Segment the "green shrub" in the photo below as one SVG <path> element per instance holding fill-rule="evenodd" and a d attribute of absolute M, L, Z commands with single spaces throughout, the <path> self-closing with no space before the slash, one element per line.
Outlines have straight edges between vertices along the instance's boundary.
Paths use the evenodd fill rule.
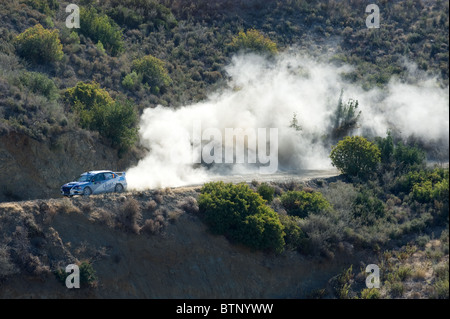
<path fill-rule="evenodd" d="M 360 117 L 361 111 L 357 112 L 357 109 L 360 103 L 356 100 L 351 99 L 344 103 L 343 102 L 343 89 L 341 92 L 336 110 L 333 115 L 332 119 L 333 123 L 333 127 L 332 134 L 333 139 L 338 139 L 348 135 L 357 127 L 357 123 Z"/>
<path fill-rule="evenodd" d="M 138 138 L 138 128 L 136 127 L 138 120 L 137 112 L 136 112 L 134 104 L 128 100 L 123 101 L 115 101 L 110 107 L 104 108 L 95 113 L 93 117 L 98 117 L 104 121 L 102 122 L 96 121 L 99 126 L 93 129 L 98 130 L 101 135 L 109 139 L 112 143 L 112 145 L 126 149 L 135 143 Z"/>
<path fill-rule="evenodd" d="M 15 43 L 18 55 L 36 64 L 44 64 L 61 60 L 63 56 L 62 45 L 59 38 L 58 30 L 51 31 L 44 28 L 40 23 L 27 29 L 15 38 Z"/>
<path fill-rule="evenodd" d="M 97 276 L 92 264 L 87 261 L 83 261 L 80 263 L 76 263 L 79 268 L 80 282 L 80 288 L 91 287 L 95 286 L 97 280 Z M 57 269 L 54 273 L 56 279 L 64 285 L 67 278 L 70 274 L 65 271 L 65 269 Z"/>
<path fill-rule="evenodd" d="M 44 74 L 37 72 L 23 72 L 20 76 L 20 82 L 32 92 L 46 97 L 49 100 L 56 100 L 59 96 L 58 89 L 53 81 Z"/>
<path fill-rule="evenodd" d="M 370 225 L 374 224 L 377 219 L 383 217 L 385 214 L 385 210 L 384 203 L 380 200 L 374 196 L 369 193 L 369 191 L 363 190 L 357 196 L 353 203 L 352 208 L 353 213 L 355 217 L 360 219 L 363 224 Z"/>
<path fill-rule="evenodd" d="M 275 42 L 266 37 L 257 30 L 253 29 L 245 31 L 240 31 L 237 36 L 233 37 L 233 38 L 229 46 L 233 50 L 238 51 L 236 50 L 253 51 L 259 53 L 266 53 L 273 54 L 277 53 L 277 46 Z"/>
<path fill-rule="evenodd" d="M 263 183 L 257 187 L 257 191 L 261 196 L 264 199 L 269 203 L 271 203 L 274 197 L 274 195 L 275 189 L 266 183 Z"/>
<path fill-rule="evenodd" d="M 374 171 L 381 159 L 380 151 L 378 147 L 364 138 L 359 136 L 347 136 L 336 144 L 338 145 L 333 146 L 330 156 L 333 165 L 340 170 L 343 174 L 351 176 L 365 177 L 373 171 Z"/>
<path fill-rule="evenodd" d="M 448 169 L 436 168 L 432 170 L 414 170 L 402 175 L 398 177 L 392 190 L 397 193 L 401 193 L 409 194 L 411 199 L 423 203 L 431 203 L 435 200 L 448 203 L 449 189 L 449 173 Z"/>
<path fill-rule="evenodd" d="M 166 29 L 171 29 L 177 25 L 177 22 L 170 9 L 154 1 L 138 0 L 111 0 L 109 13 L 119 24 L 123 24 L 130 28 L 136 28 L 144 23 L 148 32 L 154 31 L 163 26 Z"/>
<path fill-rule="evenodd" d="M 424 151 L 417 147 L 413 147 L 405 145 L 400 142 L 396 145 L 393 155 L 397 165 L 401 168 L 408 168 L 424 164 L 426 157 L 426 155 Z"/>
<path fill-rule="evenodd" d="M 92 6 L 87 9 L 81 6 L 80 13 L 80 24 L 82 27 L 78 29 L 80 33 L 90 38 L 95 43 L 101 42 L 104 47 L 111 55 L 116 56 L 123 51 L 124 48 L 122 31 L 116 23 L 105 14 L 98 13 L 96 9 Z"/>
<path fill-rule="evenodd" d="M 212 182 L 206 184 L 202 187 L 198 202 L 200 214 L 213 233 L 225 235 L 229 239 L 243 244 L 254 249 L 281 251 L 285 243 L 283 238 L 285 234 L 283 231 L 283 227 L 276 213 L 266 205 L 264 200 L 261 196 L 250 189 L 247 185 L 243 183 L 236 185 L 230 183 L 226 184 L 222 182 Z"/>
<path fill-rule="evenodd" d="M 361 291 L 361 299 L 380 299 L 381 296 L 380 291 L 378 288 L 366 288 Z"/>
<path fill-rule="evenodd" d="M 112 104 L 113 100 L 109 94 L 106 90 L 100 88 L 100 84 L 94 81 L 90 83 L 80 82 L 79 81 L 77 85 L 71 88 L 67 89 L 65 93 L 65 97 L 66 101 L 72 105 L 79 105 L 85 109 L 90 109 L 94 105 L 105 105 Z"/>
<path fill-rule="evenodd" d="M 288 214 L 293 216 L 297 216 L 301 218 L 305 218 L 309 213 L 317 213 L 331 206 L 329 203 L 323 196 L 320 192 L 291 191 L 288 191 L 282 195 L 280 199 L 283 206 L 286 210 Z"/>
<path fill-rule="evenodd" d="M 132 102 L 127 100 L 121 101 L 114 101 L 106 90 L 100 88 L 99 84 L 94 82 L 90 83 L 79 82 L 75 87 L 67 89 L 65 95 L 67 101 L 71 104 L 72 108 L 78 116 L 80 125 L 83 128 L 96 131 L 111 141 L 112 146 L 126 149 L 134 143 L 137 139 L 137 126 L 138 117 L 135 107 Z"/>
<path fill-rule="evenodd" d="M 285 236 L 284 238 L 286 247 L 292 250 L 297 250 L 302 251 L 306 244 L 306 236 L 300 227 L 300 221 L 299 217 L 295 216 L 283 215 L 279 215 L 280 221 L 284 227 Z"/>
<path fill-rule="evenodd" d="M 133 91 L 138 89 L 142 82 L 142 76 L 137 74 L 135 71 L 132 71 L 132 72 L 128 74 L 123 78 L 122 82 L 122 86 L 127 89 Z"/>
<path fill-rule="evenodd" d="M 154 93 L 159 93 L 160 89 L 163 89 L 169 85 L 172 81 L 164 65 L 163 61 L 151 55 L 148 55 L 133 61 L 132 69 L 141 77 L 143 82 L 149 85 Z"/>
<path fill-rule="evenodd" d="M 27 0 L 26 3 L 35 9 L 47 15 L 49 15 L 59 8 L 59 4 L 58 0 Z"/>
<path fill-rule="evenodd" d="M 380 150 L 380 154 L 381 162 L 385 164 L 389 163 L 392 161 L 394 152 L 394 143 L 391 134 L 390 130 L 385 138 L 378 137 L 374 140 L 376 144 Z"/>

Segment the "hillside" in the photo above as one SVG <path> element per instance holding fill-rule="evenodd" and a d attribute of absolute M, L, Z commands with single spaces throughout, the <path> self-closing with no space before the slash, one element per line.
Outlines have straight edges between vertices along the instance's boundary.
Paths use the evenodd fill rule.
<path fill-rule="evenodd" d="M 290 49 L 337 65 L 348 64 L 355 68 L 342 74 L 342 83 L 356 83 L 367 90 L 375 87 L 384 88 L 393 76 L 408 82 L 421 80 L 410 76 L 411 63 L 415 63 L 418 70 L 427 76 L 436 77 L 443 87 L 448 86 L 448 1 L 380 1 L 383 28 L 372 30 L 365 28 L 365 1 L 265 1 L 264 5 L 259 1 L 224 0 L 218 1 L 161 1 L 145 0 L 71 1 L 80 6 L 83 29 L 70 29 L 65 26 L 67 1 L 45 0 L 1 0 L 0 5 L 0 126 L 2 163 L 0 200 L 43 198 L 55 193 L 54 187 L 89 169 L 89 165 L 77 165 L 83 162 L 102 165 L 112 162 L 111 169 L 124 169 L 134 165 L 147 151 L 140 143 L 134 130 L 139 124 L 138 118 L 144 109 L 161 105 L 174 109 L 204 100 L 210 93 L 225 86 L 228 76 L 225 67 L 239 50 L 249 50 L 264 54 L 265 47 L 253 48 L 233 44 L 240 31 L 257 30 L 279 53 Z M 97 83 L 96 94 L 109 95 L 106 104 L 118 106 L 111 114 L 92 114 L 90 102 L 76 106 L 74 100 L 83 98 L 67 93 L 79 84 Z M 19 35 L 39 25 L 43 26 L 39 36 L 46 34 L 55 41 L 54 52 L 37 53 L 19 42 Z M 146 56 L 155 57 L 153 61 L 163 67 L 157 81 L 143 71 L 141 59 Z M 44 151 L 46 160 L 37 167 L 20 159 L 32 159 L 39 155 L 26 147 L 28 141 Z M 67 136 L 73 136 L 80 142 L 71 146 L 70 157 L 62 161 L 60 150 L 67 149 Z M 87 143 L 100 150 L 101 156 L 82 155 Z M 94 117 L 110 116 L 108 121 L 121 124 L 120 129 L 109 127 Z M 13 151 L 7 141 L 18 140 Z M 24 170 L 15 168 L 20 161 L 25 166 Z M 112 117 L 125 119 L 125 111 L 127 120 L 116 122 Z M 41 43 L 32 47 L 46 48 Z M 80 106 L 90 113 L 84 115 Z"/>
<path fill-rule="evenodd" d="M 449 147 L 448 114 L 449 2 L 444 0 L 379 1 L 381 28 L 367 28 L 366 1 L 240 0 L 0 0 L 0 298 L 229 298 L 448 299 L 449 173 Z M 128 192 L 85 197 L 60 198 L 60 186 L 86 171 L 101 169 L 127 172 Z M 69 290 L 64 286 L 65 266 L 75 263 L 83 269 L 83 288 Z M 248 129 L 242 138 L 244 166 L 238 162 L 238 136 L 227 146 L 223 135 L 229 129 Z M 366 265 L 379 264 L 381 288 L 366 288 Z M 66 7 L 72 3 L 79 5 L 80 28 L 68 27 Z M 273 175 L 254 175 L 256 165 L 276 167 Z M 329 172 L 332 166 L 337 175 L 306 176 L 301 173 Z M 260 142 L 260 129 L 277 139 Z M 223 181 L 202 183 L 217 173 Z"/>
<path fill-rule="evenodd" d="M 386 281 L 381 291 L 384 298 L 434 298 L 442 293 L 438 285 L 448 264 L 448 230 L 441 233 L 442 228 L 433 226 L 432 230 L 438 237 L 430 241 L 423 236 L 413 241 L 405 228 L 408 245 L 401 247 L 401 240 L 382 241 L 373 234 L 366 238 L 367 242 L 357 236 L 338 239 L 341 226 L 329 224 L 329 233 L 316 234 L 305 226 L 314 243 L 310 253 L 287 249 L 281 253 L 256 251 L 230 241 L 224 236 L 212 234 L 198 214 L 197 200 L 201 187 L 190 187 L 133 193 L 100 195 L 84 198 L 40 200 L 4 203 L 0 204 L 0 223 L 3 236 L 0 244 L 1 298 L 223 298 L 340 298 L 360 295 L 365 285 L 365 265 L 389 262 L 383 268 L 383 277 Z M 68 290 L 55 274 L 69 264 L 87 262 L 94 277 L 81 285 L 81 289 Z M 271 184 L 278 189 L 314 187 L 331 199 L 336 191 L 342 193 L 341 204 L 349 194 L 349 187 L 334 179 L 303 182 Z M 401 292 L 387 282 L 400 275 Z M 369 241 L 379 242 L 382 253 L 378 250 Z M 356 231 L 369 232 L 349 223 Z M 322 223 L 332 222 L 323 218 Z"/>

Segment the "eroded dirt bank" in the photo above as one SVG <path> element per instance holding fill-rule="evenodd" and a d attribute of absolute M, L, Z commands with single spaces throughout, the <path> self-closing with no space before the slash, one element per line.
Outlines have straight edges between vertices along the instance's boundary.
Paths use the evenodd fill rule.
<path fill-rule="evenodd" d="M 198 196 L 199 186 L 135 193 L 101 195 L 88 198 L 58 199 L 4 203 L 0 204 L 0 223 L 2 230 L 1 268 L 4 275 L 0 285 L 0 298 L 224 298 L 301 298 L 310 295 L 313 291 L 327 286 L 327 281 L 359 258 L 353 253 L 351 257 L 337 254 L 332 261 L 307 258 L 295 252 L 289 251 L 276 255 L 271 253 L 255 252 L 231 243 L 223 237 L 210 234 L 195 212 L 194 200 Z M 84 261 L 90 261 L 97 276 L 95 287 L 75 289 L 69 289 L 57 279 L 53 272 L 69 264 Z M 142 216 L 132 215 L 138 209 Z"/>

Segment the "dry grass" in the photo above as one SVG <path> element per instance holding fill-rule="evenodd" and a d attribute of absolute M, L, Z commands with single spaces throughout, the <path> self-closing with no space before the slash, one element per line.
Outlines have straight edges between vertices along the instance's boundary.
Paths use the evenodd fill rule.
<path fill-rule="evenodd" d="M 199 209 L 197 201 L 194 197 L 190 196 L 183 200 L 183 201 L 180 206 L 184 211 L 191 214 L 195 214 L 198 213 Z"/>
<path fill-rule="evenodd" d="M 136 199 L 132 198 L 127 198 L 123 203 L 119 209 L 116 218 L 117 223 L 119 227 L 125 230 L 133 233 L 138 234 L 140 230 L 139 223 L 142 218 L 142 214 L 140 204 Z"/>

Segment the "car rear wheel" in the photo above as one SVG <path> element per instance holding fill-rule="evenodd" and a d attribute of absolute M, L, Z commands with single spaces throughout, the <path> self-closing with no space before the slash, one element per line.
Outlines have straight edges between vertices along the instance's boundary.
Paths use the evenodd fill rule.
<path fill-rule="evenodd" d="M 84 196 L 88 196 L 92 194 L 92 191 L 90 187 L 86 187 L 85 189 L 84 187 L 83 194 Z"/>
<path fill-rule="evenodd" d="M 115 192 L 119 192 L 117 193 L 123 192 L 124 188 L 122 184 L 117 184 L 115 187 Z"/>

